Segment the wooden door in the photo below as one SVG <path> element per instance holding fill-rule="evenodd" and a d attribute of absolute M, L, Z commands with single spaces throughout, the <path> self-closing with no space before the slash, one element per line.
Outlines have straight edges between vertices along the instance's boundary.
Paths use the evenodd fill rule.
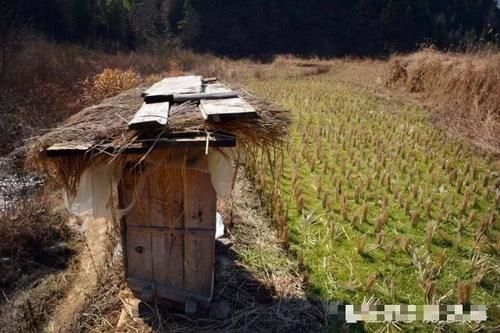
<path fill-rule="evenodd" d="M 121 223 L 126 275 L 129 286 L 137 296 L 146 300 L 156 297 L 179 302 L 195 300 L 202 305 L 208 306 L 212 293 L 213 282 L 216 206 L 216 194 L 211 183 L 206 157 L 201 150 L 183 150 L 167 158 L 162 162 L 161 152 L 155 153 L 155 163 L 144 163 L 139 174 L 128 168 L 124 171 L 119 189 L 120 207 L 125 208 L 135 201 L 134 205 L 122 219 Z"/>

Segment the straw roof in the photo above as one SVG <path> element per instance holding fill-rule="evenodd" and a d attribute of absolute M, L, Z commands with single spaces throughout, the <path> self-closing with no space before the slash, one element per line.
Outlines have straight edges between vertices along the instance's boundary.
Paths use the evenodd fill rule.
<path fill-rule="evenodd" d="M 164 137 L 175 136 L 197 132 L 201 132 L 209 135 L 215 133 L 225 133 L 235 135 L 239 148 L 278 146 L 286 137 L 290 121 L 289 112 L 274 104 L 260 99 L 241 89 L 235 91 L 257 111 L 257 119 L 237 119 L 220 122 L 209 122 L 205 121 L 196 102 L 189 102 L 171 105 L 168 122 L 164 128 L 148 133 L 142 133 L 129 129 L 128 124 L 143 103 L 142 94 L 146 87 L 142 86 L 124 92 L 116 96 L 106 99 L 99 104 L 87 108 L 69 118 L 60 126 L 41 136 L 34 139 L 28 153 L 28 164 L 41 171 L 48 171 L 56 165 L 56 176 L 63 178 L 74 177 L 78 176 L 88 164 L 103 159 L 116 158 L 128 146 L 142 139 L 146 136 L 150 138 L 160 135 Z M 55 144 L 65 144 L 76 146 L 112 147 L 112 154 L 107 150 L 105 154 L 95 149 L 85 156 L 49 158 L 46 153 L 46 149 Z M 60 174 L 65 172 L 69 172 L 66 176 Z"/>

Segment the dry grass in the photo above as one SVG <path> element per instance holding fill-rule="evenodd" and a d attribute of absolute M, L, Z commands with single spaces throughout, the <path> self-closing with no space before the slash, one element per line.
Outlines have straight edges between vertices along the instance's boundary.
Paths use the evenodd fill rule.
<path fill-rule="evenodd" d="M 125 287 L 125 283 L 123 275 L 123 267 L 121 263 L 121 257 L 107 265 L 107 268 L 102 270 L 100 278 L 96 289 L 88 293 L 84 303 L 77 313 L 74 314 L 74 320 L 68 324 L 68 330 L 74 332 L 104 332 L 113 331 L 119 318 L 121 311 L 122 303 L 120 299 L 120 293 Z"/>
<path fill-rule="evenodd" d="M 149 83 L 156 77 L 179 75 L 186 71 L 192 70 L 208 76 L 218 75 L 230 77 L 227 73 L 226 60 L 217 60 L 212 56 L 207 55 L 201 56 L 167 45 L 143 52 L 121 52 L 110 54 L 95 50 L 90 50 L 76 45 L 51 43 L 41 38 L 28 35 L 19 35 L 18 39 L 7 45 L 5 68 L 0 74 L 0 114 L 3 120 L 0 124 L 0 138 L 2 142 L 0 153 L 5 154 L 22 145 L 22 141 L 34 135 L 39 135 L 71 115 L 101 100 L 138 85 L 144 82 Z"/>
<path fill-rule="evenodd" d="M 0 286 L 4 292 L 20 288 L 30 283 L 34 275 L 40 275 L 40 270 L 54 270 L 66 268 L 74 251 L 72 241 L 74 235 L 67 223 L 67 216 L 64 211 L 55 212 L 50 208 L 50 202 L 42 197 L 38 197 L 17 205 L 17 209 L 13 213 L 0 217 L 0 255 L 2 262 L 0 269 Z"/>
<path fill-rule="evenodd" d="M 485 151 L 496 154 L 500 154 L 500 54 L 494 53 L 460 54 L 438 52 L 432 49 L 428 49 L 411 55 L 393 57 L 391 61 L 391 75 L 387 82 L 389 86 L 403 89 L 407 92 L 412 93 L 436 110 L 435 119 L 455 136 L 466 138 Z"/>
<path fill-rule="evenodd" d="M 85 92 L 84 96 L 85 100 L 92 101 L 104 99 L 118 94 L 126 90 L 132 89 L 140 84 L 140 75 L 131 69 L 123 70 L 110 68 L 106 68 L 102 73 L 96 75 L 92 78 L 89 78 L 84 81 L 85 88 Z"/>
<path fill-rule="evenodd" d="M 38 332 L 42 330 L 55 306 L 71 283 L 72 276 L 70 267 L 78 248 L 78 244 L 76 236 L 67 223 L 67 214 L 50 208 L 52 202 L 44 197 L 37 197 L 18 205 L 17 210 L 9 214 L 0 217 L 0 284 L 0 290 L 2 294 L 0 301 L 0 332 Z"/>

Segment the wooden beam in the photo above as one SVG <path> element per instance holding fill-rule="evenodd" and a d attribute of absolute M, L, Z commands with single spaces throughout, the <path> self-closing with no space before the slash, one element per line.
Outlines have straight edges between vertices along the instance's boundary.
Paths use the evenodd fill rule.
<path fill-rule="evenodd" d="M 200 302 L 202 306 L 207 307 L 210 303 L 211 297 L 203 296 L 195 292 L 191 292 L 187 290 L 175 288 L 167 285 L 157 284 L 154 287 L 157 296 L 161 298 L 172 300 L 179 302 L 185 302 L 188 298 L 192 298 Z M 127 283 L 130 289 L 139 295 L 145 288 L 152 287 L 152 283 L 153 282 L 137 278 L 128 278 Z"/>
<path fill-rule="evenodd" d="M 200 93 L 202 92 L 202 76 L 181 76 L 179 77 L 174 77 L 166 78 L 156 83 L 145 91 L 144 90 L 143 97 L 148 96 L 148 97 L 161 96 L 171 96 L 175 94 Z"/>
<path fill-rule="evenodd" d="M 182 103 L 188 101 L 198 101 L 203 99 L 210 100 L 218 99 L 233 98 L 238 97 L 237 93 L 229 91 L 229 92 L 202 93 L 184 94 L 164 95 L 160 95 L 146 96 L 144 99 L 145 103 L 150 104 L 162 103 L 163 102 Z"/>
<path fill-rule="evenodd" d="M 169 106 L 170 106 L 168 102 L 164 102 L 162 103 L 148 104 L 144 103 L 137 113 L 133 117 L 129 124 L 129 129 L 144 131 L 153 130 L 165 127 L 168 121 L 169 111 Z"/>
<path fill-rule="evenodd" d="M 59 143 L 51 146 L 46 149 L 46 153 L 48 157 L 54 156 L 58 156 L 81 155 L 85 154 L 93 145 L 93 143 Z"/>
<path fill-rule="evenodd" d="M 64 144 L 56 144 L 46 149 L 46 153 L 47 157 L 59 157 L 81 155 L 104 152 L 113 154 L 119 152 L 123 154 L 142 154 L 148 152 L 153 144 L 155 149 L 184 148 L 194 148 L 198 147 L 205 148 L 207 144 L 207 136 L 203 134 L 195 133 L 187 134 L 182 137 L 168 137 L 157 139 L 148 139 L 138 140 L 122 150 L 118 147 L 107 144 L 99 144 L 95 145 L 91 144 L 86 145 L 66 143 Z M 233 135 L 227 134 L 211 134 L 208 141 L 209 147 L 234 147 L 236 144 L 236 139 Z"/>
<path fill-rule="evenodd" d="M 212 83 L 217 81 L 218 79 L 215 77 L 206 77 L 208 78 L 203 78 L 203 80 L 202 80 L 204 84 Z"/>
<path fill-rule="evenodd" d="M 230 91 L 228 92 L 199 93 L 197 94 L 184 94 L 174 95 L 173 97 L 173 101 L 177 103 L 180 103 L 188 101 L 211 100 L 222 99 L 233 98 L 238 97 L 238 93 Z"/>
<path fill-rule="evenodd" d="M 149 150 L 150 145 L 155 144 L 155 148 L 179 148 L 204 147 L 207 143 L 211 147 L 230 147 L 235 146 L 236 140 L 234 136 L 230 135 L 221 135 L 213 134 L 207 139 L 207 135 L 202 135 L 189 138 L 161 138 L 157 140 L 155 139 L 139 140 L 143 143 L 147 145 Z"/>

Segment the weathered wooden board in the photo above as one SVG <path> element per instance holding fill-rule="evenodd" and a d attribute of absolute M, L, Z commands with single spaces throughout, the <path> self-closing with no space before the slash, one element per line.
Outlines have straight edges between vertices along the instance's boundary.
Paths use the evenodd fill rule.
<path fill-rule="evenodd" d="M 176 288 L 164 285 L 158 284 L 154 284 L 154 289 L 158 298 L 176 301 L 181 303 L 186 301 L 188 299 L 193 299 L 199 302 L 203 307 L 208 308 L 210 304 L 211 297 L 204 296 L 198 293 L 189 292 L 185 289 L 181 288 Z M 137 294 L 141 294 L 136 291 L 142 290 L 148 288 L 153 288 L 153 284 L 151 281 L 134 278 L 129 277 L 127 280 L 129 288 Z"/>
<path fill-rule="evenodd" d="M 142 230 L 139 228 L 135 228 L 127 225 L 127 241 L 126 248 L 128 260 L 128 274 L 137 278 L 150 280 L 153 276 L 152 271 L 151 233 Z"/>
<path fill-rule="evenodd" d="M 188 101 L 211 100 L 234 98 L 238 97 L 238 94 L 229 90 L 228 92 L 209 92 L 193 94 L 177 94 L 173 95 L 173 102 L 178 103 L 182 103 Z"/>
<path fill-rule="evenodd" d="M 123 217 L 121 226 L 126 230 L 123 238 L 126 263 L 127 280 L 130 287 L 139 298 L 149 301 L 154 296 L 188 304 L 193 301 L 207 308 L 212 295 L 215 245 L 216 194 L 211 183 L 211 178 L 208 172 L 208 161 L 203 148 L 175 150 L 173 154 L 164 155 L 159 151 L 153 151 L 149 157 L 153 161 L 165 160 L 154 169 L 149 169 L 153 164 L 146 163 L 143 171 L 147 173 L 146 180 L 142 181 L 136 178 L 134 172 L 124 171 L 119 189 L 120 208 L 125 208 L 135 199 L 137 204 Z"/>
<path fill-rule="evenodd" d="M 183 148 L 206 147 L 207 143 L 207 136 L 196 133 L 188 134 L 186 136 L 178 137 L 166 137 L 158 139 L 142 139 L 129 145 L 124 149 L 110 145 L 94 145 L 90 144 L 86 145 L 74 144 L 56 144 L 46 149 L 46 153 L 48 157 L 59 157 L 79 155 L 84 155 L 88 153 L 100 153 L 105 152 L 113 154 L 119 151 L 122 154 L 142 154 L 150 151 L 151 145 L 155 145 L 155 150 L 177 148 Z M 236 139 L 233 135 L 212 133 L 208 140 L 209 147 L 234 147 L 236 144 Z"/>
<path fill-rule="evenodd" d="M 185 217 L 185 227 L 188 229 L 206 229 L 211 230 L 215 228 L 216 204 L 216 194 L 211 182 L 211 178 L 210 174 L 187 168 L 186 173 L 186 180 L 187 182 L 184 195 L 185 199 L 184 205 Z"/>
<path fill-rule="evenodd" d="M 184 287 L 187 291 L 208 297 L 211 297 L 212 293 L 213 282 L 215 247 L 215 243 L 214 239 L 215 235 L 215 229 L 214 232 L 208 234 L 204 232 L 188 231 L 185 236 L 185 248 L 184 277 L 185 275 Z M 214 217 L 214 227 L 215 225 L 215 215 Z"/>
<path fill-rule="evenodd" d="M 183 265 L 184 251 L 184 235 L 169 231 L 164 231 L 164 232 L 152 234 L 153 272 L 154 281 L 159 284 L 177 288 L 184 288 L 184 270 L 182 269 Z"/>
<path fill-rule="evenodd" d="M 46 153 L 48 157 L 59 156 L 67 156 L 84 154 L 94 145 L 91 143 L 59 143 L 53 145 L 46 149 Z"/>
<path fill-rule="evenodd" d="M 251 105 L 237 95 L 232 98 L 220 99 L 211 99 L 201 100 L 200 105 L 200 110 L 204 118 L 208 121 L 212 121 L 216 122 L 234 119 L 251 119 L 257 116 L 256 110 Z M 205 93 L 210 94 L 231 94 L 232 90 L 222 83 L 206 84 L 204 88 Z"/>
<path fill-rule="evenodd" d="M 183 219 L 184 210 L 183 203 L 183 194 L 182 190 L 183 184 L 182 165 L 177 165 L 177 168 L 170 168 L 171 161 L 168 161 L 156 172 L 154 177 L 147 178 L 147 198 L 149 206 L 149 218 L 151 226 L 169 228 L 182 228 L 184 224 Z M 176 164 L 179 162 L 175 161 Z"/>
<path fill-rule="evenodd" d="M 153 130 L 165 127 L 168 121 L 169 111 L 170 106 L 169 102 L 161 102 L 163 103 L 146 104 L 145 102 L 130 122 L 128 127 L 131 129 L 143 131 Z"/>
<path fill-rule="evenodd" d="M 143 95 L 147 103 L 155 101 L 155 97 L 161 101 L 161 97 L 166 98 L 167 102 L 174 94 L 202 93 L 202 76 L 181 76 L 177 77 L 166 78 L 156 83 L 145 91 L 144 91 Z"/>
<path fill-rule="evenodd" d="M 120 200 L 123 204 L 122 209 L 127 208 L 133 203 L 134 203 L 133 207 L 128 211 L 125 217 L 127 227 L 142 226 L 150 226 L 150 221 L 148 217 L 150 210 L 149 203 L 150 203 L 144 195 L 144 186 L 140 187 L 140 174 L 130 170 L 124 169 L 120 185 Z"/>
<path fill-rule="evenodd" d="M 207 93 L 217 93 L 232 92 L 232 91 L 229 87 L 222 83 L 214 83 L 210 84 L 206 84 L 204 87 L 204 92 Z"/>
<path fill-rule="evenodd" d="M 211 182 L 211 177 L 209 173 L 201 172 L 196 169 L 189 168 L 195 166 L 203 169 L 208 162 L 205 155 L 201 155 L 199 159 L 193 159 L 188 161 L 184 181 L 184 194 L 185 226 L 186 232 L 184 240 L 185 245 L 184 252 L 184 278 L 185 276 L 184 286 L 186 290 L 207 297 L 211 297 L 212 293 L 213 279 L 213 273 L 215 257 L 215 247 L 216 207 L 217 199 L 216 194 Z"/>
<path fill-rule="evenodd" d="M 205 120 L 214 122 L 218 122 L 226 120 L 239 119 L 252 119 L 257 117 L 256 110 L 248 103 L 241 98 L 227 98 L 229 99 L 207 100 L 202 100 L 200 103 L 200 110 Z"/>

